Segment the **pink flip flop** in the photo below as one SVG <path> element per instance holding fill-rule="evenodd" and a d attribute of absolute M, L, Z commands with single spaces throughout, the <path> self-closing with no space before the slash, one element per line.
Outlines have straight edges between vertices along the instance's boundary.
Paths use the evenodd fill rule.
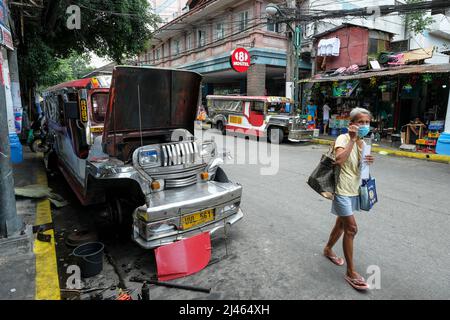
<path fill-rule="evenodd" d="M 329 256 L 325 255 L 326 259 L 327 258 L 336 265 L 340 266 L 344 265 L 345 261 L 344 259 L 336 256 Z"/>
<path fill-rule="evenodd" d="M 354 278 L 348 277 L 350 276 L 345 275 L 345 279 L 353 288 L 357 290 L 364 291 L 369 289 L 369 287 L 364 278 L 362 277 Z"/>

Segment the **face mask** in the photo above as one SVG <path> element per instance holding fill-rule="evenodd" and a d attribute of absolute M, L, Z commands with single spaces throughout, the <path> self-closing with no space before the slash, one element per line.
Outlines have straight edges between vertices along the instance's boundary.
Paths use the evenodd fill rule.
<path fill-rule="evenodd" d="M 368 134 L 370 130 L 370 126 L 368 125 L 363 125 L 365 126 L 360 126 L 358 130 L 358 134 L 359 138 L 363 138 L 364 137 Z"/>

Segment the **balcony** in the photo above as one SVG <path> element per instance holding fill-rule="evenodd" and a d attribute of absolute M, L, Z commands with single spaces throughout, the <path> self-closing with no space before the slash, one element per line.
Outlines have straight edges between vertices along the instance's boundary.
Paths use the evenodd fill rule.
<path fill-rule="evenodd" d="M 450 18 L 447 16 L 443 14 L 436 14 L 431 17 L 433 17 L 435 21 L 429 28 L 429 33 L 432 35 L 448 40 L 450 40 Z M 450 11 L 446 13 L 450 15 Z"/>

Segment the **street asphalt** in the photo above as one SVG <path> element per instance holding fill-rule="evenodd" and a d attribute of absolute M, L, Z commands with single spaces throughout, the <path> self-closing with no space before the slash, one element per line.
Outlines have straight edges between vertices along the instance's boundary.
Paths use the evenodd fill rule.
<path fill-rule="evenodd" d="M 345 266 L 337 267 L 321 255 L 336 218 L 330 213 L 331 202 L 320 197 L 306 184 L 306 180 L 317 164 L 322 153 L 327 150 L 325 146 L 291 143 L 280 145 L 278 172 L 274 175 L 260 175 L 263 165 L 227 164 L 223 167 L 231 179 L 243 184 L 242 208 L 246 217 L 231 229 L 227 247 L 222 232 L 215 234 L 212 241 L 212 258 L 221 258 L 228 251 L 227 257 L 195 274 L 172 282 L 213 289 L 210 294 L 151 286 L 150 299 L 381 299 L 450 299 L 450 197 L 450 165 L 419 160 L 378 155 L 370 173 L 376 178 L 379 201 L 371 212 L 357 213 L 358 231 L 354 246 L 354 258 L 358 271 L 367 278 L 380 274 L 378 288 L 365 293 L 356 292 L 344 279 Z M 119 275 L 125 287 L 139 290 L 140 284 L 128 282 L 131 276 L 148 277 L 155 272 L 153 253 L 139 248 L 135 243 L 113 240 L 104 240 L 108 252 L 115 262 L 114 269 L 106 259 L 103 274 L 87 281 L 86 286 L 107 286 L 119 282 Z M 50 179 L 49 185 L 72 202 L 69 207 L 53 210 L 54 220 L 59 241 L 57 248 L 59 256 L 61 287 L 65 282 L 64 267 L 70 264 L 67 250 L 62 242 L 65 232 L 91 224 L 89 213 L 97 209 L 81 207 L 61 177 Z M 335 247 L 336 254 L 342 256 L 342 240 Z"/>

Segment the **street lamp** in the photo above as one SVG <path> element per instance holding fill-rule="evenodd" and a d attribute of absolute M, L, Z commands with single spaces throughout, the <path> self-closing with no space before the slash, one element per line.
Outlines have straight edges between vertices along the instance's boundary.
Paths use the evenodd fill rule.
<path fill-rule="evenodd" d="M 298 108 L 298 98 L 299 94 L 298 90 L 299 72 L 299 53 L 301 42 L 301 27 L 296 25 L 294 29 L 288 21 L 286 24 L 291 31 L 292 35 L 291 41 L 293 50 L 294 58 L 294 65 L 292 68 L 292 61 L 291 57 L 287 56 L 287 68 L 290 72 L 289 77 L 290 83 L 293 83 L 294 108 Z M 274 17 L 281 16 L 284 18 L 288 18 L 278 5 L 271 3 L 266 6 L 266 12 L 270 17 Z M 288 96 L 288 87 L 290 86 L 287 81 L 286 86 L 286 96 Z M 292 69 L 294 69 L 294 73 L 292 76 Z M 292 95 L 292 91 L 290 94 Z"/>
<path fill-rule="evenodd" d="M 283 15 L 283 14 L 277 5 L 271 3 L 266 6 L 266 13 L 270 16 L 274 16 L 278 14 Z"/>

